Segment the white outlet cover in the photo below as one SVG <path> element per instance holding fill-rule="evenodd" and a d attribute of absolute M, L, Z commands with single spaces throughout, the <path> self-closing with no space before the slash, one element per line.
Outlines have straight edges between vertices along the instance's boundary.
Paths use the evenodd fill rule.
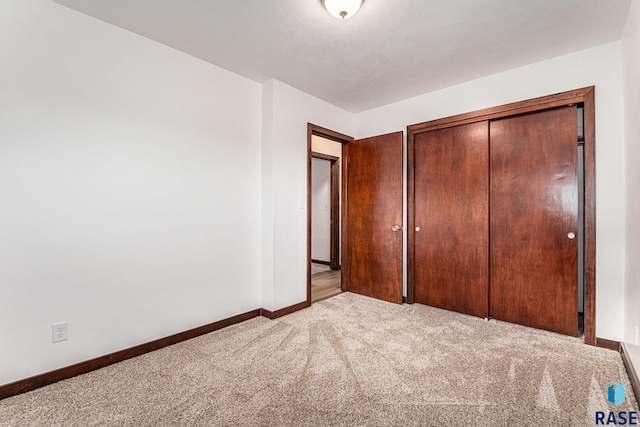
<path fill-rule="evenodd" d="M 52 324 L 52 342 L 54 343 L 67 340 L 68 338 L 68 322 L 60 322 Z"/>

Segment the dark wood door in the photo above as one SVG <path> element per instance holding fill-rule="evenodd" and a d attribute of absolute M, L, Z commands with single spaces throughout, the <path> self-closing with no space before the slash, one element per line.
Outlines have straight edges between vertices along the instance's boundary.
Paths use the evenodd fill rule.
<path fill-rule="evenodd" d="M 475 123 L 417 134 L 414 139 L 414 248 L 413 270 L 414 298 L 416 302 L 482 317 L 488 317 L 489 300 L 488 283 L 488 202 L 488 122 Z"/>
<path fill-rule="evenodd" d="M 490 232 L 490 316 L 495 318 L 577 337 L 577 214 L 578 208 L 576 107 L 563 107 L 490 122 L 490 207 L 491 211 Z"/>
<path fill-rule="evenodd" d="M 346 192 L 346 220 L 344 225 L 346 233 L 346 247 L 344 253 L 347 259 L 345 275 L 345 287 L 349 291 L 396 303 L 402 303 L 402 208 L 403 189 L 402 176 L 402 131 L 391 134 L 373 137 L 349 142 L 345 147 L 346 164 L 344 168 Z"/>

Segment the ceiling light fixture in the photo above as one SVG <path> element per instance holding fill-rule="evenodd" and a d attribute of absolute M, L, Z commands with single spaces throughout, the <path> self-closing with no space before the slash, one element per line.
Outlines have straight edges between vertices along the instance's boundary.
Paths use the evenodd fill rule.
<path fill-rule="evenodd" d="M 346 19 L 351 17 L 356 14 L 362 4 L 362 0 L 322 0 L 323 5 L 331 15 L 339 19 Z"/>

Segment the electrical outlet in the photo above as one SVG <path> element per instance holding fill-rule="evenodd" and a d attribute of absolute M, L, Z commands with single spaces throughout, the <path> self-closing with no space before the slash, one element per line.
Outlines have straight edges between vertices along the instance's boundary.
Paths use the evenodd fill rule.
<path fill-rule="evenodd" d="M 54 343 L 67 340 L 68 338 L 68 322 L 64 321 L 65 322 L 60 322 L 52 324 L 52 342 Z"/>

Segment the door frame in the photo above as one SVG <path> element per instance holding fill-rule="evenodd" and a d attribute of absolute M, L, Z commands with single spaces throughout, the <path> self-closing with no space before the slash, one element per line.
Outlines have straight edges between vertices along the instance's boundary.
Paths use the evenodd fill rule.
<path fill-rule="evenodd" d="M 311 155 L 313 159 L 318 159 L 325 160 L 330 162 L 330 245 L 330 258 L 329 265 L 332 270 L 340 270 L 339 251 L 339 229 L 340 225 L 339 216 L 340 205 L 339 200 L 339 181 L 340 161 L 338 157 L 312 151 Z"/>
<path fill-rule="evenodd" d="M 595 323 L 596 319 L 595 307 L 596 301 L 596 216 L 595 111 L 595 86 L 578 89 L 518 102 L 411 125 L 407 127 L 407 204 L 408 209 L 407 218 L 408 231 L 407 236 L 407 303 L 414 303 L 414 286 L 413 275 L 415 235 L 412 231 L 415 227 L 415 160 L 414 155 L 415 135 L 424 132 L 481 121 L 502 118 L 572 104 L 584 104 L 584 110 L 584 340 L 585 344 L 596 345 Z"/>
<path fill-rule="evenodd" d="M 307 304 L 311 306 L 311 222 L 312 206 L 311 202 L 312 186 L 312 174 L 311 169 L 313 153 L 312 148 L 312 136 L 316 135 L 342 144 L 343 159 L 344 161 L 344 146 L 355 139 L 354 138 L 311 123 L 307 123 Z M 345 253 L 345 249 L 346 205 L 346 188 L 345 186 L 346 162 L 342 161 L 342 182 L 340 183 L 342 188 L 342 194 L 339 206 L 341 206 L 340 213 L 340 222 L 342 225 L 340 232 L 340 238 L 338 243 L 340 246 L 339 255 Z M 345 272 L 348 266 L 346 265 L 347 261 L 341 262 L 338 256 L 337 262 L 341 267 L 341 289 L 346 292 Z"/>

